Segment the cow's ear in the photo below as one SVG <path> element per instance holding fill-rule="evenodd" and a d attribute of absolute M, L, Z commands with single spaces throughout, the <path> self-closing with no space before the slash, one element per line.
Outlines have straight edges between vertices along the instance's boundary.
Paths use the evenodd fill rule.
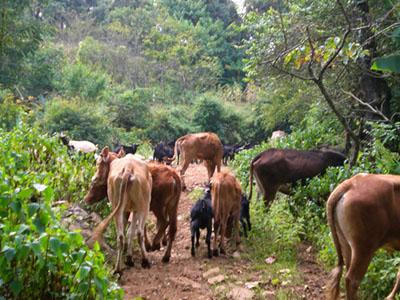
<path fill-rule="evenodd" d="M 117 157 L 120 158 L 124 157 L 126 154 L 123 148 L 122 147 L 118 153 L 117 152 Z"/>
<path fill-rule="evenodd" d="M 109 150 L 108 146 L 105 146 L 102 150 L 100 154 L 100 156 L 102 156 L 104 162 L 107 162 L 109 157 Z"/>

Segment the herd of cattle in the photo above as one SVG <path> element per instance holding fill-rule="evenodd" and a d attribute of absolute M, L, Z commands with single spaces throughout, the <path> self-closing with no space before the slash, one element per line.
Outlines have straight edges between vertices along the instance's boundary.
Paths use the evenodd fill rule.
<path fill-rule="evenodd" d="M 101 152 L 96 162 L 96 171 L 85 199 L 88 204 L 108 197 L 112 205 L 113 212 L 95 228 L 91 242 L 96 241 L 103 243 L 102 234 L 110 221 L 115 218 L 117 234 L 118 253 L 115 271 L 121 273 L 123 249 L 127 245 L 126 264 L 132 266 L 132 240 L 136 231 L 141 251 L 143 267 L 150 267 L 146 252 L 160 249 L 161 243 L 168 244 L 162 262 L 168 262 L 171 255 L 171 249 L 177 230 L 177 211 L 181 190 L 185 189 L 184 175 L 190 163 L 197 160 L 202 160 L 207 169 L 210 188 L 206 188 L 204 196 L 195 203 L 191 211 L 191 254 L 195 256 L 195 250 L 199 245 L 200 229 L 207 229 L 206 238 L 208 257 L 225 253 L 225 238 L 233 238 L 237 246 L 240 242 L 239 225 L 241 221 L 244 234 L 251 229 L 249 210 L 249 201 L 252 197 L 253 175 L 258 191 L 262 194 L 267 209 L 271 204 L 278 190 L 288 194 L 288 184 L 295 184 L 322 173 L 329 167 L 343 165 L 346 158 L 342 153 L 327 149 L 308 151 L 302 151 L 291 149 L 268 149 L 256 156 L 249 166 L 249 175 L 250 192 L 248 198 L 242 191 L 239 181 L 229 172 L 221 169 L 223 158 L 233 158 L 234 154 L 245 147 L 235 146 L 224 147 L 215 133 L 198 133 L 183 136 L 174 143 L 161 143 L 156 146 L 153 161 L 147 162 L 134 154 L 138 146 L 120 147 L 117 152 L 111 152 L 106 146 Z M 327 200 L 327 216 L 338 258 L 338 263 L 327 286 L 327 299 L 339 299 L 340 279 L 345 265 L 346 299 L 357 299 L 357 291 L 375 252 L 381 247 L 400 250 L 400 175 L 358 174 L 338 185 Z M 150 210 L 157 218 L 157 232 L 152 242 L 148 241 L 145 226 L 145 221 Z M 394 287 L 387 299 L 394 299 L 395 295 L 400 287 L 400 270 Z M 180 156 L 181 160 L 180 176 L 169 164 Z M 211 248 L 212 225 L 214 230 L 213 252 Z M 125 225 L 129 223 L 127 238 L 124 233 Z M 70 140 L 67 145 L 75 147 Z"/>

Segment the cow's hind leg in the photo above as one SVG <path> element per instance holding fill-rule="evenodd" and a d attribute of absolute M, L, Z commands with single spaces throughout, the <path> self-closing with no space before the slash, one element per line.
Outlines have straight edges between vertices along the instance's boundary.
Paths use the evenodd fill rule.
<path fill-rule="evenodd" d="M 126 261 L 126 265 L 131 266 L 135 265 L 134 264 L 133 259 L 133 248 L 132 243 L 134 235 L 136 230 L 137 218 L 137 214 L 131 214 L 131 222 L 128 229 L 127 236 L 127 250 Z"/>
<path fill-rule="evenodd" d="M 345 277 L 346 287 L 346 300 L 353 300 L 357 299 L 357 291 L 362 279 L 367 271 L 368 267 L 373 255 L 374 251 L 365 248 L 360 251 L 356 248 L 357 249 L 352 249 L 352 253 L 350 265 L 347 272 Z"/>
<path fill-rule="evenodd" d="M 162 260 L 165 263 L 169 262 L 171 254 L 172 246 L 173 242 L 175 239 L 176 234 L 177 230 L 177 217 L 176 213 L 172 213 L 169 217 L 169 224 L 167 222 L 167 225 L 169 225 L 168 233 L 169 240 L 168 243 L 167 248 L 163 257 Z"/>
<path fill-rule="evenodd" d="M 119 275 L 122 271 L 122 259 L 124 248 L 125 243 L 124 228 L 124 215 L 120 213 L 117 213 L 115 219 L 117 234 L 117 258 L 114 273 L 119 273 Z"/>
<path fill-rule="evenodd" d="M 147 216 L 146 213 L 142 212 L 141 213 L 137 213 L 138 217 L 137 216 L 138 224 L 137 226 L 138 230 L 138 240 L 141 252 L 142 260 L 142 267 L 145 268 L 150 268 L 150 263 L 147 257 L 144 240 L 144 229 L 145 221 Z"/>
<path fill-rule="evenodd" d="M 185 173 L 189 166 L 191 160 L 185 159 L 184 162 L 182 169 L 180 171 L 180 175 L 182 183 L 182 190 L 186 190 L 186 185 L 184 179 L 184 177 Z"/>
<path fill-rule="evenodd" d="M 219 256 L 218 242 L 218 238 L 220 231 L 220 222 L 215 220 L 214 221 L 214 233 L 213 250 L 213 255 L 215 256 Z"/>
<path fill-rule="evenodd" d="M 225 237 L 227 228 L 228 218 L 221 220 L 220 229 L 220 253 L 222 254 L 226 254 L 226 246 Z"/>
<path fill-rule="evenodd" d="M 165 231 L 168 224 L 167 220 L 162 216 L 156 216 L 157 218 L 157 232 L 155 236 L 154 237 L 151 249 L 153 251 L 160 250 L 161 246 L 161 240 L 165 234 Z"/>

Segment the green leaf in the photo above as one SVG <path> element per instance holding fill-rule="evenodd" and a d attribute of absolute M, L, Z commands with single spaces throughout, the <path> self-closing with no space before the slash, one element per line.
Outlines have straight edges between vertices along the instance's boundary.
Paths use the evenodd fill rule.
<path fill-rule="evenodd" d="M 6 258 L 9 262 L 15 257 L 16 251 L 15 249 L 11 247 L 5 246 L 2 251 L 4 254 Z"/>
<path fill-rule="evenodd" d="M 11 202 L 10 206 L 13 211 L 18 214 L 19 212 L 20 214 L 21 208 L 21 203 L 17 200 L 15 200 Z"/>
<path fill-rule="evenodd" d="M 390 71 L 396 73 L 400 73 L 400 54 L 394 54 L 392 55 L 376 58 L 371 68 L 372 70 L 381 71 Z"/>
<path fill-rule="evenodd" d="M 29 203 L 28 206 L 28 216 L 31 217 L 40 207 L 40 205 L 39 204 L 34 202 L 35 203 Z"/>
<path fill-rule="evenodd" d="M 21 190 L 18 194 L 18 198 L 21 200 L 25 200 L 30 198 L 33 192 L 33 190 L 29 188 Z"/>
<path fill-rule="evenodd" d="M 23 287 L 23 285 L 20 281 L 16 280 L 13 280 L 10 285 L 11 290 L 15 298 L 16 297 L 17 297 L 21 291 Z"/>

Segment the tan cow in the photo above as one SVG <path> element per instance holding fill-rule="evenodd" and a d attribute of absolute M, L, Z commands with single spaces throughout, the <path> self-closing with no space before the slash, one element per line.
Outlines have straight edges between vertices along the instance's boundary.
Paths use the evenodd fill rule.
<path fill-rule="evenodd" d="M 338 266 L 332 271 L 331 280 L 327 287 L 327 299 L 338 299 L 339 295 L 340 279 L 343 269 L 343 265 L 346 265 L 346 299 L 350 300 L 357 299 L 357 291 L 375 251 L 382 247 L 396 250 L 400 250 L 400 176 L 390 175 L 359 174 L 341 183 L 331 194 L 327 202 L 327 217 L 338 256 Z M 400 286 L 400 270 L 394 287 L 387 299 L 393 299 Z"/>
<path fill-rule="evenodd" d="M 125 244 L 127 244 L 127 252 L 126 263 L 131 266 L 133 265 L 132 252 L 132 242 L 134 233 L 137 231 L 139 244 L 142 257 L 142 267 L 147 268 L 150 266 L 145 247 L 144 230 L 145 223 L 150 207 L 152 180 L 151 174 L 146 163 L 130 154 L 122 158 L 113 160 L 109 167 L 108 178 L 105 173 L 98 172 L 99 167 L 92 182 L 103 182 L 107 179 L 107 195 L 112 204 L 113 212 L 97 226 L 93 232 L 92 241 L 98 241 L 102 242 L 102 235 L 112 218 L 115 216 L 117 235 L 117 241 L 118 251 L 115 272 L 120 273 L 122 269 L 122 257 Z M 111 158 L 108 147 L 104 147 L 97 161 L 97 165 L 103 164 L 107 164 Z M 126 220 L 125 213 L 131 213 L 132 220 L 127 233 L 127 240 L 126 242 L 124 232 Z"/>
<path fill-rule="evenodd" d="M 177 213 L 181 190 L 181 181 L 179 176 L 175 170 L 163 164 L 154 162 L 148 164 L 153 180 L 150 209 L 153 212 L 157 219 L 157 232 L 153 240 L 152 246 L 147 246 L 151 250 L 160 250 L 160 242 L 164 235 L 167 227 L 168 227 L 168 245 L 162 260 L 164 262 L 169 262 L 171 252 L 172 244 L 175 238 L 177 230 Z"/>
<path fill-rule="evenodd" d="M 157 233 L 151 245 L 145 234 L 145 238 L 146 250 L 151 251 L 160 249 L 160 242 L 164 235 L 165 230 L 169 225 L 168 234 L 169 241 L 163 258 L 163 262 L 168 262 L 170 258 L 172 245 L 176 235 L 177 225 L 177 211 L 181 190 L 181 182 L 179 176 L 174 169 L 158 163 L 149 163 L 148 166 L 152 176 L 152 187 L 150 209 L 157 218 Z M 109 152 L 108 157 L 108 161 L 100 160 L 97 165 L 96 174 L 93 178 L 90 188 L 84 199 L 86 203 L 91 204 L 107 197 L 107 180 L 101 180 L 101 178 L 107 178 L 109 171 L 111 162 L 117 158 L 126 155 L 122 152 L 118 153 Z M 101 246 L 106 247 L 103 242 Z"/>
<path fill-rule="evenodd" d="M 177 156 L 179 150 L 183 161 L 180 173 L 183 185 L 182 186 L 184 190 L 186 188 L 183 177 L 189 165 L 195 159 L 204 160 L 204 163 L 208 171 L 208 179 L 210 180 L 216 168 L 218 172 L 220 172 L 223 153 L 223 147 L 219 137 L 215 133 L 207 132 L 202 133 L 188 134 L 179 138 L 175 143 L 174 156 L 166 160 L 173 161 Z"/>
<path fill-rule="evenodd" d="M 212 190 L 212 206 L 214 218 L 214 233 L 213 252 L 215 256 L 219 255 L 217 244 L 219 235 L 220 239 L 220 251 L 223 255 L 225 252 L 225 237 L 227 236 L 227 232 L 231 232 L 231 228 L 227 228 L 228 224 L 233 224 L 231 225 L 234 229 L 236 245 L 237 247 L 240 242 L 239 227 L 241 200 L 241 187 L 239 182 L 233 175 L 226 171 L 221 171 L 223 172 L 216 173 L 211 182 Z"/>

